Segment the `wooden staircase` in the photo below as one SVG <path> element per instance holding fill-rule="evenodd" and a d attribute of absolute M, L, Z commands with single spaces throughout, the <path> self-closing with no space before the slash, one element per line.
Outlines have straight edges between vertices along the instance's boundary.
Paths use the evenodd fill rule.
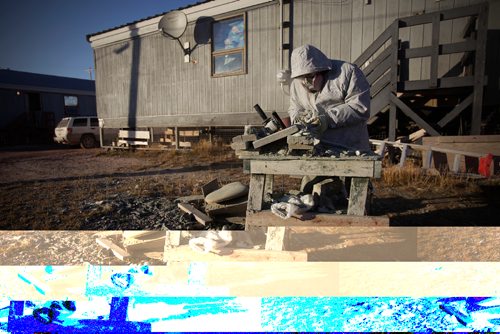
<path fill-rule="evenodd" d="M 403 126 L 410 124 L 414 131 L 424 129 L 430 136 L 447 135 L 479 135 L 481 131 L 483 90 L 486 80 L 484 75 L 488 8 L 487 2 L 478 5 L 434 12 L 426 14 L 397 19 L 353 62 L 364 71 L 371 88 L 371 106 L 370 125 L 385 123 L 387 138 L 393 141 L 400 135 L 407 135 L 410 131 Z M 430 25 L 432 29 L 432 42 L 430 46 L 410 48 L 409 41 L 400 41 L 400 29 L 419 26 Z M 441 44 L 439 39 L 441 22 L 459 18 L 469 18 L 462 35 L 463 40 L 455 43 Z M 421 80 L 409 80 L 410 59 L 430 58 L 429 78 Z M 439 55 L 462 54 L 461 60 L 452 66 L 446 74 L 439 78 L 438 73 Z M 445 106 L 434 106 L 443 100 L 447 100 Z M 457 130 L 457 122 L 465 123 Z"/>

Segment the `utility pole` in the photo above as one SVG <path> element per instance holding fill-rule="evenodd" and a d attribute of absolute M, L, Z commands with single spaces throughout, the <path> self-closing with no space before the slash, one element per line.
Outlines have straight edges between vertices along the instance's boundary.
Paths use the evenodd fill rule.
<path fill-rule="evenodd" d="M 87 71 L 89 74 L 90 80 L 93 80 L 92 76 L 92 72 L 93 70 L 90 66 L 89 68 L 84 71 Z"/>

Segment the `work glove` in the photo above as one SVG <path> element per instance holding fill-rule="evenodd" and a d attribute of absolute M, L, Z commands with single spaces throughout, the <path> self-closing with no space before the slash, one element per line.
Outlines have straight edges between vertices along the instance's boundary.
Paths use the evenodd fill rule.
<path fill-rule="evenodd" d="M 320 139 L 323 134 L 328 128 L 328 120 L 326 116 L 324 115 L 317 115 L 312 118 L 308 120 L 307 126 L 307 130 L 310 132 L 311 136 L 315 138 Z"/>

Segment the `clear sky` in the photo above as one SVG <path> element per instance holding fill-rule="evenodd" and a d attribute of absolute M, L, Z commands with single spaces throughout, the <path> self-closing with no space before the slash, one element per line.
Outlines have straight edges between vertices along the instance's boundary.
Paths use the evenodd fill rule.
<path fill-rule="evenodd" d="M 0 0 L 0 68 L 37 73 L 89 79 L 88 67 L 94 67 L 92 49 L 86 39 L 86 35 L 102 31 L 134 21 L 199 2 L 201 0 Z"/>

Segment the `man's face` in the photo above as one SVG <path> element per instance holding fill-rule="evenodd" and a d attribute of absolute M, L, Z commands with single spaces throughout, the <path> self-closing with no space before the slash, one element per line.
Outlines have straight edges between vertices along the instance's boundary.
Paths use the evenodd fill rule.
<path fill-rule="evenodd" d="M 319 73 L 312 73 L 302 76 L 302 83 L 304 87 L 310 91 L 310 92 L 315 93 L 321 90 L 323 82 L 323 76 L 322 74 L 318 72 Z"/>

